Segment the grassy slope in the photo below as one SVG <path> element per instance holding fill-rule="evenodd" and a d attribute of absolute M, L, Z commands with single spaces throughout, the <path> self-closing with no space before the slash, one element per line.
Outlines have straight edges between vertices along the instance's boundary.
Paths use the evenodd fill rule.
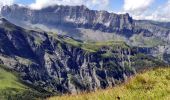
<path fill-rule="evenodd" d="M 33 100 L 40 95 L 39 92 L 36 91 L 30 87 L 29 87 L 22 82 L 17 75 L 17 73 L 16 75 L 13 71 L 6 69 L 4 69 L 6 68 L 0 65 L 0 100 L 23 100 L 21 99 L 28 100 Z"/>
<path fill-rule="evenodd" d="M 20 94 L 21 96 L 24 92 L 28 91 L 28 87 L 20 82 L 18 78 L 12 73 L 6 70 L 0 66 L 0 99 L 9 99 L 14 97 L 15 96 Z"/>
<path fill-rule="evenodd" d="M 55 39 L 63 43 L 66 43 L 76 47 L 82 48 L 84 50 L 88 52 L 96 52 L 103 47 L 110 47 L 114 50 L 116 47 L 120 47 L 125 49 L 130 47 L 124 42 L 122 41 L 114 41 L 100 42 L 83 42 L 77 41 L 73 39 L 68 37 L 66 38 L 62 38 L 62 39 L 57 37 L 59 36 L 55 33 L 47 33 L 51 36 L 56 38 Z"/>
<path fill-rule="evenodd" d="M 150 71 L 145 72 L 147 73 L 139 74 L 137 75 L 128 82 L 125 84 L 123 84 L 112 89 L 102 90 L 96 91 L 98 92 L 79 94 L 80 95 L 70 96 L 69 95 L 58 97 L 53 97 L 48 100 L 118 100 L 119 97 L 120 99 L 121 100 L 170 100 L 170 68 L 165 68 L 163 69 L 158 69 Z"/>
<path fill-rule="evenodd" d="M 14 88 L 20 90 L 25 90 L 26 86 L 22 84 L 19 82 L 17 77 L 11 73 L 6 71 L 7 70 L 5 70 L 1 68 L 0 69 L 0 82 L 1 86 L 0 84 L 0 89 L 12 88 L 16 87 Z"/>
<path fill-rule="evenodd" d="M 128 45 L 125 44 L 125 42 L 119 41 L 115 41 L 101 42 L 95 42 L 89 43 L 91 42 L 87 43 L 82 43 L 69 38 L 70 39 L 67 39 L 63 40 L 67 43 L 77 47 L 80 47 L 85 50 L 91 52 L 95 52 L 99 50 L 100 48 L 105 47 L 112 47 L 113 50 L 116 46 L 117 47 L 128 48 Z"/>

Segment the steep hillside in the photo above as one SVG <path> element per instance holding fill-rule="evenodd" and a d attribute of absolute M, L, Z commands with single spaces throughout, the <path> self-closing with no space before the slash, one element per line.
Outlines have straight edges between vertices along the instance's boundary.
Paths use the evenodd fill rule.
<path fill-rule="evenodd" d="M 123 82 L 129 77 L 134 74 L 138 71 L 144 68 L 155 66 L 163 66 L 167 63 L 158 58 L 148 55 L 150 48 L 134 47 L 129 46 L 124 42 L 111 41 L 105 42 L 90 42 L 90 43 L 79 41 L 67 36 L 62 36 L 55 33 L 43 32 L 44 31 L 39 32 L 31 30 L 27 30 L 10 23 L 10 22 L 3 18 L 1 19 L 0 28 L 0 64 L 3 64 L 7 67 L 14 70 L 19 73 L 23 81 L 37 87 L 43 88 L 45 90 L 53 94 L 58 95 L 65 93 L 78 93 L 84 91 L 91 91 L 95 90 L 99 88 L 105 88 L 114 86 Z"/>
<path fill-rule="evenodd" d="M 84 93 L 77 95 L 67 95 L 59 97 L 53 97 L 48 99 L 51 100 L 169 100 L 170 98 L 170 68 L 161 68 L 157 69 L 151 70 L 141 74 L 138 74 L 134 77 L 133 77 L 126 83 L 111 89 L 103 90 L 99 90 L 95 92 L 89 93 Z"/>

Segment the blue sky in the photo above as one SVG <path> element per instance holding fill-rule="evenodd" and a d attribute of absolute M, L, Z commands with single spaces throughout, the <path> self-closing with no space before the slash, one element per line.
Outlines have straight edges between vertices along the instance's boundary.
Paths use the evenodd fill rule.
<path fill-rule="evenodd" d="M 81 5 L 83 4 L 87 6 L 88 8 L 98 10 L 106 10 L 110 12 L 119 13 L 129 13 L 133 18 L 138 19 L 150 19 L 155 20 L 166 21 L 166 20 L 170 21 L 170 0 L 5 0 L 5 4 L 3 4 L 4 2 L 4 0 L 0 0 L 0 3 L 2 3 L 2 5 L 9 5 L 14 3 L 26 5 L 34 9 L 41 9 L 41 8 L 57 4 L 62 5 Z"/>
<path fill-rule="evenodd" d="M 109 5 L 111 10 L 115 12 L 116 11 L 120 11 L 122 8 L 123 4 L 123 0 L 110 0 L 110 5 Z"/>
<path fill-rule="evenodd" d="M 35 0 L 16 0 L 15 3 L 16 3 L 25 4 L 23 5 L 27 4 L 28 5 L 35 2 Z"/>

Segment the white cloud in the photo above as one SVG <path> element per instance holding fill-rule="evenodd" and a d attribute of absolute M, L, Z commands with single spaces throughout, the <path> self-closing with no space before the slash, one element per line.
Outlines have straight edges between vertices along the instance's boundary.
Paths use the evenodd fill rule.
<path fill-rule="evenodd" d="M 149 8 L 155 0 L 124 0 L 124 3 L 123 8 L 124 12 L 130 13 L 134 18 L 139 19 L 143 18 L 148 12 Z"/>
<path fill-rule="evenodd" d="M 85 5 L 90 8 L 99 9 L 103 9 L 101 10 L 106 9 L 107 9 L 109 2 L 109 0 L 36 0 L 35 3 L 31 4 L 30 7 L 34 9 L 39 9 L 50 6 L 57 5 L 55 4 L 62 5 Z"/>
<path fill-rule="evenodd" d="M 156 3 L 156 0 L 128 0 L 124 0 L 123 11 L 124 12 L 131 13 L 129 14 L 133 16 L 133 18 L 138 19 L 154 20 L 159 21 L 170 21 L 170 0 L 166 0 L 168 1 L 164 3 L 166 4 L 160 5 L 156 8 L 155 9 L 151 9 L 152 7 L 152 3 L 155 1 Z"/>
<path fill-rule="evenodd" d="M 146 19 L 154 20 L 161 21 L 170 21 L 170 0 L 168 0 L 165 4 L 158 7 L 150 16 L 146 16 Z"/>
<path fill-rule="evenodd" d="M 134 12 L 140 12 L 145 10 L 149 8 L 147 7 L 150 7 L 154 0 L 124 0 L 124 9 L 125 11 Z"/>
<path fill-rule="evenodd" d="M 14 2 L 14 0 L 0 0 L 0 9 L 1 11 L 1 7 L 7 5 L 12 5 Z"/>
<path fill-rule="evenodd" d="M 144 11 L 140 14 L 137 14 L 139 15 L 132 13 L 134 14 L 132 14 L 134 18 L 139 19 L 151 20 L 160 21 L 170 21 L 170 0 L 166 1 L 168 2 L 165 2 L 165 4 L 159 6 L 153 10 L 152 11 L 148 11 L 150 10 L 148 9 Z"/>

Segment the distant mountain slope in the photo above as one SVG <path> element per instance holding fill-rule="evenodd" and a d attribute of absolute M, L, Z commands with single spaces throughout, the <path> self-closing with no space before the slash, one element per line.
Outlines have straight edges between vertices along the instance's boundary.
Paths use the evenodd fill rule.
<path fill-rule="evenodd" d="M 161 26 L 159 27 L 170 29 L 170 22 L 161 22 L 149 20 L 137 20 L 135 21 L 148 23 L 158 26 Z"/>
<path fill-rule="evenodd" d="M 29 8 L 16 5 L 11 5 L 13 6 L 6 6 L 2 8 L 2 15 L 7 18 L 19 21 L 27 21 L 33 24 L 42 24 L 48 26 L 52 26 L 55 28 L 65 27 L 76 28 L 87 28 L 96 30 L 100 30 L 104 32 L 119 32 L 119 33 L 131 31 L 133 27 L 133 21 L 131 17 L 127 14 L 122 14 L 118 15 L 113 13 L 110 13 L 106 11 L 99 11 L 91 10 L 87 8 L 84 6 L 57 6 L 59 5 L 49 7 L 39 10 L 33 10 Z"/>
<path fill-rule="evenodd" d="M 119 86 L 114 87 L 116 88 L 104 90 L 99 90 L 95 92 L 89 93 L 84 93 L 72 96 L 67 95 L 69 96 L 53 97 L 49 98 L 49 100 L 149 100 L 169 100 L 170 98 L 170 68 L 159 68 L 161 69 L 150 70 L 144 73 L 140 74 L 138 74 L 134 77 L 128 82 Z"/>
<path fill-rule="evenodd" d="M 148 37 L 152 36 L 162 38 L 167 40 L 168 42 L 170 39 L 170 30 L 169 25 L 168 23 L 149 21 L 144 21 L 146 20 L 141 21 L 135 20 L 127 14 L 120 14 L 110 13 L 106 11 L 101 11 L 91 10 L 84 6 L 60 6 L 58 5 L 52 6 L 38 10 L 33 10 L 27 7 L 20 6 L 16 5 L 11 5 L 13 6 L 4 6 L 1 11 L 3 16 L 9 20 L 12 21 L 16 24 L 21 23 L 29 26 L 30 24 L 34 25 L 38 27 L 41 26 L 42 29 L 46 29 L 42 26 L 46 26 L 47 28 L 51 28 L 57 31 L 62 34 L 64 33 L 70 36 L 77 38 L 79 37 L 81 39 L 85 38 L 85 36 L 91 37 L 94 35 L 92 34 L 88 35 L 89 31 L 88 30 L 82 31 L 83 30 L 80 28 L 86 29 L 90 29 L 94 31 L 91 33 L 95 33 L 95 30 L 102 31 L 102 32 L 115 34 L 122 35 L 129 38 L 135 34 L 139 34 L 143 33 L 144 34 Z M 97 34 L 95 38 L 98 38 Z M 107 33 L 106 36 L 104 37 L 108 37 Z M 162 37 L 159 36 L 161 35 Z"/>

